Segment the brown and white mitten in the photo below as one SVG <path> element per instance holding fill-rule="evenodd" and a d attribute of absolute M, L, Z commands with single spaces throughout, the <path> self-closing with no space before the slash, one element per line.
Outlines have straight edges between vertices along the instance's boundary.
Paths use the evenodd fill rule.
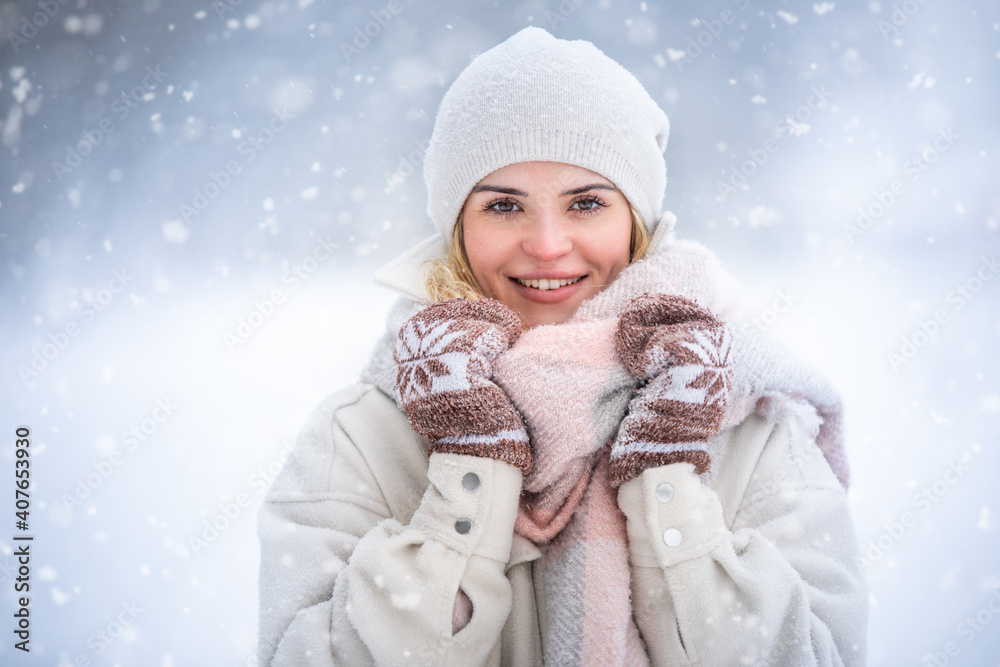
<path fill-rule="evenodd" d="M 429 453 L 440 452 L 486 457 L 504 461 L 519 468 L 526 476 L 532 468 L 532 452 L 523 419 L 502 389 L 492 381 L 492 362 L 518 339 L 523 329 L 518 316 L 500 301 L 489 299 L 476 300 L 454 299 L 428 306 L 412 317 L 400 330 L 394 354 L 397 365 L 396 391 L 399 403 L 407 415 L 414 430 L 430 439 Z"/>
<path fill-rule="evenodd" d="M 620 317 L 616 336 L 619 354 L 629 371 L 645 383 L 631 400 L 612 447 L 609 476 L 616 486 L 637 476 L 647 468 L 679 462 L 691 462 L 699 475 L 711 467 L 706 440 L 719 432 L 731 389 L 732 375 L 729 359 L 732 338 L 729 328 L 708 311 L 686 298 L 670 295 L 643 295 L 632 302 Z"/>

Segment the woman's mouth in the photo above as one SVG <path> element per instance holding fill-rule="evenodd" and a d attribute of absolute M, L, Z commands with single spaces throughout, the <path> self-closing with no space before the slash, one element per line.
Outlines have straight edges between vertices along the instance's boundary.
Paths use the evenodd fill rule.
<path fill-rule="evenodd" d="M 561 287 L 574 284 L 582 280 L 583 276 L 569 279 L 537 279 L 527 280 L 515 278 L 518 283 L 526 287 L 537 289 L 542 291 L 555 290 Z"/>

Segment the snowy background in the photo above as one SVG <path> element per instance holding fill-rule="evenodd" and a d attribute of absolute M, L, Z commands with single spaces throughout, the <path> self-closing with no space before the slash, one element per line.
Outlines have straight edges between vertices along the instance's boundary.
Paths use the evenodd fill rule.
<path fill-rule="evenodd" d="M 612 0 L 356 3 L 309 0 L 50 0 L 0 3 L 0 442 L 0 581 L 3 603 L 0 663 L 23 665 L 254 665 L 258 552 L 254 515 L 299 426 L 324 395 L 356 379 L 394 296 L 371 285 L 372 270 L 431 232 L 419 164 L 442 93 L 470 59 L 527 25 L 544 26 L 559 37 L 589 39 L 637 75 L 671 118 L 666 207 L 678 215 L 678 235 L 708 244 L 743 282 L 765 328 L 829 373 L 844 393 L 853 481 L 850 496 L 871 587 L 870 665 L 1000 665 L 1000 618 L 988 607 L 1000 582 L 999 420 L 1000 416 L 1000 282 L 993 264 L 1000 255 L 1000 123 L 1000 7 L 996 1 L 786 2 L 751 0 L 665 3 Z M 14 431 L 21 424 L 32 431 L 32 653 L 13 650 Z"/>

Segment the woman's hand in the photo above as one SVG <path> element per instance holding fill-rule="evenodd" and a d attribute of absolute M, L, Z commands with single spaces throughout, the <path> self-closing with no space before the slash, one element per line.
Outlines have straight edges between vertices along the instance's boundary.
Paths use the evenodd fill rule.
<path fill-rule="evenodd" d="M 494 458 L 518 467 L 526 476 L 532 468 L 532 454 L 523 419 L 502 389 L 491 380 L 493 360 L 513 345 L 523 330 L 518 316 L 501 302 L 490 299 L 476 300 L 454 299 L 429 306 L 417 313 L 400 330 L 394 355 L 397 363 L 396 389 L 399 401 L 415 431 L 428 437 L 431 444 L 429 453 L 444 452 Z"/>
<path fill-rule="evenodd" d="M 732 372 L 729 363 L 731 335 L 726 325 L 692 301 L 679 296 L 661 295 L 642 295 L 621 314 L 617 336 L 618 351 L 625 365 L 633 375 L 647 382 L 630 402 L 628 412 L 619 429 L 611 454 L 611 477 L 613 484 L 618 485 L 638 475 L 646 468 L 678 462 L 691 462 L 699 474 L 709 470 L 710 462 L 706 440 L 719 432 L 730 392 Z"/>

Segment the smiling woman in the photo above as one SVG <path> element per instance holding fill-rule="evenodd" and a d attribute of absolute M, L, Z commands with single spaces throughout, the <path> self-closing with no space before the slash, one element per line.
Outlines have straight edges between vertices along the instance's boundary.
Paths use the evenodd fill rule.
<path fill-rule="evenodd" d="M 539 28 L 527 28 L 479 57 L 460 75 L 442 100 L 424 164 L 429 214 L 438 232 L 380 270 L 376 279 L 403 294 L 359 384 L 331 396 L 315 413 L 269 493 L 260 517 L 260 658 L 262 664 L 619 665 L 854 665 L 865 663 L 867 597 L 845 491 L 848 480 L 838 395 L 824 378 L 766 339 L 743 317 L 736 283 L 702 245 L 673 238 L 674 215 L 662 211 L 668 119 L 635 78 L 588 42 L 558 40 Z"/>
<path fill-rule="evenodd" d="M 649 245 L 650 237 L 642 218 L 610 181 L 593 172 L 562 163 L 524 162 L 507 166 L 491 174 L 474 187 L 452 231 L 446 258 L 429 261 L 425 290 L 432 301 L 442 301 L 452 298 L 499 298 L 496 291 L 508 280 L 519 280 L 522 285 L 543 290 L 556 290 L 567 285 L 573 285 L 587 276 L 570 271 L 568 277 L 562 276 L 556 266 L 540 266 L 540 278 L 524 275 L 500 279 L 488 290 L 484 289 L 483 277 L 476 275 L 470 266 L 469 253 L 483 254 L 475 260 L 485 266 L 489 261 L 486 255 L 506 238 L 508 248 L 521 249 L 526 256 L 536 258 L 542 264 L 567 264 L 573 261 L 573 250 L 600 250 L 598 234 L 574 234 L 572 239 L 563 236 L 579 229 L 581 225 L 553 225 L 554 231 L 569 243 L 548 259 L 538 254 L 537 243 L 520 244 L 514 234 L 524 234 L 528 223 L 545 221 L 536 219 L 547 205 L 565 206 L 567 210 L 558 212 L 557 219 L 585 220 L 614 205 L 612 213 L 592 222 L 602 223 L 605 232 L 616 227 L 611 222 L 620 221 L 623 207 L 628 209 L 628 233 L 627 264 L 642 259 Z M 526 294 L 528 301 L 548 304 L 564 303 L 561 309 L 543 309 L 537 318 L 528 307 L 515 308 L 527 328 L 537 324 L 564 321 L 581 302 L 614 280 L 621 266 L 600 281 L 590 281 L 583 292 L 564 290 L 557 295 Z M 519 215 L 521 225 L 507 225 L 508 233 L 501 237 L 498 225 L 482 224 L 470 233 L 480 232 L 479 238 L 466 244 L 468 220 L 485 222 L 496 217 L 510 221 Z M 526 189 L 488 184 L 499 179 L 525 180 L 532 185 Z M 520 202 L 514 197 L 531 198 L 529 190 L 535 191 L 531 211 L 525 208 L 526 202 Z M 560 190 L 573 181 L 584 182 L 580 186 Z M 494 193 L 493 197 L 476 196 L 481 193 Z M 480 206 L 478 211 L 471 203 L 475 201 Z M 558 196 L 566 201 L 554 201 Z"/>
<path fill-rule="evenodd" d="M 475 281 L 485 296 L 500 300 L 517 313 L 525 327 L 565 322 L 583 301 L 595 295 L 614 280 L 631 259 L 632 216 L 628 201 L 610 181 L 591 171 L 570 165 L 550 162 L 523 162 L 504 167 L 492 173 L 474 187 L 463 208 L 462 225 L 465 248 Z"/>

